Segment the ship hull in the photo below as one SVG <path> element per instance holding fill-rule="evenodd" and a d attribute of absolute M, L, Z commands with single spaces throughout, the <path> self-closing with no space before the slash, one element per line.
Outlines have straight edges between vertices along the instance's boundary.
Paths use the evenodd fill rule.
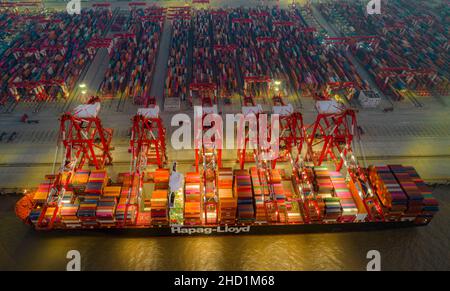
<path fill-rule="evenodd" d="M 406 221 L 408 222 L 376 222 L 354 223 L 328 224 L 312 224 L 290 225 L 247 225 L 225 226 L 177 226 L 147 227 L 101 228 L 67 229 L 55 229 L 44 231 L 54 233 L 71 235 L 72 234 L 104 234 L 119 235 L 144 236 L 210 236 L 269 235 L 296 234 L 319 233 L 359 232 L 372 231 L 377 231 L 394 229 L 420 227 L 427 225 Z"/>

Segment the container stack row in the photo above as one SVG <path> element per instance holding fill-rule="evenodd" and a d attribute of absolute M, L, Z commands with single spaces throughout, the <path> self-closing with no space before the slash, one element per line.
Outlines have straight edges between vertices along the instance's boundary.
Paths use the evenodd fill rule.
<path fill-rule="evenodd" d="M 282 59 L 280 46 L 283 46 L 283 37 L 277 27 L 282 28 L 285 26 L 274 26 L 274 22 L 279 21 L 281 17 L 278 9 L 274 8 L 270 11 L 269 9 L 263 9 L 253 10 L 251 18 L 255 26 L 254 32 L 254 36 L 256 40 L 258 51 L 265 75 L 270 77 L 272 80 L 281 81 L 285 86 L 290 84 L 288 75 Z"/>
<path fill-rule="evenodd" d="M 235 183 L 234 187 L 235 191 L 235 195 L 237 198 L 237 205 L 238 221 L 241 223 L 246 223 L 254 221 L 254 214 L 253 193 L 252 188 L 251 177 L 248 170 L 234 170 L 234 179 Z"/>
<path fill-rule="evenodd" d="M 151 221 L 152 225 L 162 226 L 169 224 L 169 208 L 168 204 L 169 178 L 170 172 L 166 169 L 159 169 L 155 171 L 153 179 L 154 179 L 154 189 L 151 195 Z"/>
<path fill-rule="evenodd" d="M 375 187 L 376 193 L 382 204 L 387 210 L 386 212 L 388 213 L 387 219 L 390 220 L 396 221 L 400 219 L 402 215 L 407 209 L 408 200 L 400 185 L 398 183 L 393 174 L 390 170 L 388 166 L 378 166 L 380 167 L 375 167 L 370 170 L 370 176 L 372 184 Z"/>
<path fill-rule="evenodd" d="M 172 22 L 171 39 L 171 43 L 169 51 L 168 68 L 165 83 L 165 90 L 164 96 L 171 98 L 179 98 L 182 100 L 186 100 L 188 92 L 188 63 L 189 35 L 191 27 L 190 20 L 182 19 L 174 19 Z"/>
<path fill-rule="evenodd" d="M 316 181 L 318 189 L 318 197 L 323 198 L 324 212 L 323 222 L 333 223 L 338 221 L 342 215 L 342 208 L 340 202 L 340 198 L 335 195 L 334 188 L 331 178 L 331 173 L 327 167 L 315 167 L 314 172 L 316 177 Z"/>
<path fill-rule="evenodd" d="M 424 219 L 429 222 L 438 210 L 438 202 L 431 196 L 431 192 L 427 185 L 420 179 L 414 168 L 396 165 L 381 167 L 370 167 L 370 179 L 375 191 L 383 206 L 387 208 L 385 215 L 389 220 L 398 221 L 414 221 Z"/>
<path fill-rule="evenodd" d="M 269 174 L 269 186 L 271 189 L 273 197 L 276 203 L 276 211 L 279 213 L 277 218 L 278 222 L 285 223 L 287 222 L 287 218 L 286 199 L 286 192 L 282 183 L 282 177 L 280 171 L 277 169 L 272 169 Z"/>
<path fill-rule="evenodd" d="M 0 66 L 2 72 L 7 72 L 0 76 L 0 98 L 1 102 L 12 101 L 47 101 L 59 98 L 67 98 L 70 91 L 74 86 L 83 70 L 91 60 L 87 51 L 87 44 L 92 38 L 101 37 L 111 19 L 111 15 L 108 11 L 84 9 L 81 14 L 72 16 L 64 12 L 50 12 L 46 16 L 34 15 L 24 12 L 16 16 L 15 21 L 19 21 L 23 18 L 28 23 L 26 30 L 21 30 L 11 42 L 7 50 L 1 55 Z M 39 84 L 29 82 L 42 82 Z"/>
<path fill-rule="evenodd" d="M 406 196 L 408 201 L 407 208 L 403 215 L 402 220 L 409 220 L 414 221 L 417 216 L 421 213 L 423 205 L 423 197 L 419 189 L 410 176 L 407 169 L 400 165 L 392 165 L 388 167 L 394 175 Z"/>
<path fill-rule="evenodd" d="M 233 192 L 233 170 L 230 168 L 219 168 L 218 183 L 219 209 L 218 223 L 223 224 L 232 224 L 236 222 L 237 199 Z"/>
<path fill-rule="evenodd" d="M 357 89 L 364 89 L 368 88 L 367 83 L 361 79 L 346 53 L 341 47 L 333 46 L 324 43 L 323 38 L 317 35 L 320 28 L 316 22 L 310 24 L 303 19 L 303 10 L 307 8 L 303 8 L 292 10 L 280 10 L 274 9 L 272 12 L 272 29 L 275 35 L 280 38 L 280 51 L 281 58 L 284 62 L 286 70 L 289 74 L 284 79 L 290 80 L 294 89 L 301 91 L 302 96 L 321 97 L 322 93 L 326 90 L 328 83 L 341 82 L 350 82 L 354 83 Z M 309 20 L 314 19 L 311 14 Z"/>
<path fill-rule="evenodd" d="M 262 77 L 266 76 L 263 67 L 262 67 L 256 41 L 253 36 L 255 27 L 255 25 L 250 17 L 250 9 L 239 8 L 233 10 L 230 14 L 233 40 L 237 47 L 238 60 L 240 75 L 243 79 L 247 77 Z M 262 92 L 258 92 L 261 86 L 256 85 L 254 87 L 256 91 L 251 93 L 257 95 Z"/>
<path fill-rule="evenodd" d="M 149 95 L 155 67 L 164 20 L 151 20 L 146 17 L 153 16 L 152 9 L 146 10 L 139 9 L 130 11 L 126 24 L 127 29 L 126 33 L 122 33 L 114 34 L 113 43 L 109 65 L 100 89 L 101 93 L 108 96 L 124 95 L 133 99 Z"/>
<path fill-rule="evenodd" d="M 232 40 L 231 33 L 231 24 L 228 10 L 217 9 L 212 11 L 212 26 L 214 39 L 213 40 L 214 49 L 213 53 L 214 65 L 216 68 L 216 82 L 219 89 L 219 93 L 223 96 L 227 96 L 238 91 L 238 82 L 236 69 L 237 63 L 237 52 L 236 54 L 237 47 Z"/>
<path fill-rule="evenodd" d="M 218 196 L 217 206 L 213 209 L 218 217 L 211 224 L 225 225 L 262 223 L 292 224 L 311 223 L 358 223 L 372 221 L 381 221 L 372 210 L 375 204 L 381 206 L 376 208 L 381 211 L 380 217 L 389 222 L 408 222 L 429 223 L 440 209 L 437 200 L 433 198 L 431 190 L 420 177 L 414 168 L 397 165 L 372 167 L 368 171 L 371 191 L 367 192 L 368 187 L 363 187 L 359 179 L 348 181 L 341 172 L 330 170 L 328 166 L 316 166 L 306 167 L 300 177 L 287 178 L 285 170 L 268 170 L 253 168 L 249 171 L 226 168 L 219 169 L 217 178 Z M 183 198 L 178 197 L 183 191 L 176 192 L 173 200 L 169 191 L 169 169 L 158 169 L 147 178 L 143 179 L 137 175 L 121 174 L 117 183 L 111 183 L 105 170 L 79 171 L 68 177 L 67 187 L 58 193 L 51 180 L 40 184 L 34 195 L 34 207 L 29 216 L 30 222 L 40 227 L 51 226 L 57 228 L 159 227 L 173 225 L 200 226 L 206 223 L 203 203 L 201 195 L 203 187 L 199 173 L 186 173 Z M 137 199 L 140 191 L 145 199 Z"/>
<path fill-rule="evenodd" d="M 115 213 L 117 206 L 118 197 L 120 196 L 121 186 L 108 186 L 104 187 L 103 194 L 98 203 L 96 214 L 97 214 L 97 220 L 101 227 L 111 227 L 115 226 L 116 221 L 115 220 Z"/>
<path fill-rule="evenodd" d="M 259 223 L 267 223 L 267 218 L 265 206 L 265 200 L 269 198 L 269 191 L 265 173 L 259 169 L 253 166 L 250 170 L 253 191 L 255 199 L 255 221 Z"/>
<path fill-rule="evenodd" d="M 413 167 L 405 167 L 409 175 L 412 180 L 416 185 L 420 192 L 423 198 L 423 205 L 422 210 L 418 218 L 422 222 L 430 221 L 439 210 L 439 204 L 437 200 L 432 196 L 432 190 L 424 181 Z"/>
<path fill-rule="evenodd" d="M 211 35 L 212 30 L 211 23 L 211 15 L 209 11 L 204 9 L 196 11 L 194 18 L 193 43 L 192 79 L 190 83 L 213 83 L 214 81 L 212 44 Z"/>
<path fill-rule="evenodd" d="M 123 176 L 123 183 L 118 203 L 116 210 L 115 216 L 117 224 L 122 225 L 126 225 L 130 224 L 134 222 L 137 214 L 137 210 L 134 205 L 130 205 L 133 200 L 133 186 L 136 182 L 134 178 L 131 175 L 127 174 Z"/>
<path fill-rule="evenodd" d="M 330 174 L 331 181 L 333 185 L 335 196 L 338 198 L 342 208 L 342 215 L 338 218 L 339 222 L 353 222 L 358 214 L 358 208 L 351 192 L 348 185 L 345 180 L 345 177 L 339 172 L 332 171 Z"/>
<path fill-rule="evenodd" d="M 323 215 L 323 199 L 317 195 L 315 179 L 314 174 L 314 170 L 312 166 L 309 166 L 304 168 L 301 174 L 300 182 L 297 182 L 303 196 L 304 204 L 304 210 L 305 216 L 308 222 L 313 223 L 318 223 Z"/>
<path fill-rule="evenodd" d="M 202 224 L 202 212 L 201 189 L 201 181 L 199 173 L 187 173 L 185 180 L 185 196 L 184 215 L 184 219 L 185 225 L 198 225 Z"/>

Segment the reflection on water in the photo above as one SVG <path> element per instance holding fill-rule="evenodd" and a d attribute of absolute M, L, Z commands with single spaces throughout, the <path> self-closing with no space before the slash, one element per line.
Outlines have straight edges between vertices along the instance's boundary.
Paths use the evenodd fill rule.
<path fill-rule="evenodd" d="M 72 235 L 68 234 L 38 233 L 21 224 L 15 217 L 12 210 L 16 197 L 0 197 L 0 270 L 65 270 L 67 250 L 74 249 L 81 251 L 82 270 L 364 270 L 367 263 L 366 254 L 370 249 L 380 250 L 382 257 L 382 269 L 387 270 L 450 270 L 450 187 L 441 187 L 434 192 L 441 204 L 441 211 L 430 226 L 421 228 L 403 229 L 374 232 L 297 235 L 202 237 L 128 237 L 106 234 Z"/>

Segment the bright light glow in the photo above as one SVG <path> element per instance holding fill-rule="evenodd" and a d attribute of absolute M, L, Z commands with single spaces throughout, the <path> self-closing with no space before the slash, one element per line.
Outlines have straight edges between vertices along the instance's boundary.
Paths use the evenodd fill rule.
<path fill-rule="evenodd" d="M 274 82 L 276 86 L 277 84 L 277 86 L 281 85 L 281 81 L 275 81 L 276 82 Z"/>
<path fill-rule="evenodd" d="M 85 90 L 81 91 L 82 94 L 84 95 L 88 92 Z"/>
<path fill-rule="evenodd" d="M 86 84 L 83 83 L 78 86 L 81 88 L 86 88 Z"/>

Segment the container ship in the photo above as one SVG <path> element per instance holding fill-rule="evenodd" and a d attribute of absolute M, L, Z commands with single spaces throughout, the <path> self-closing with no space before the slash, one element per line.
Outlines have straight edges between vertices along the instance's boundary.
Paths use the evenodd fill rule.
<path fill-rule="evenodd" d="M 151 104 L 145 108 L 140 108 L 132 120 L 130 148 L 131 156 L 131 171 L 118 174 L 114 181 L 108 176 L 107 165 L 112 164 L 111 151 L 112 129 L 104 128 L 98 115 L 101 105 L 95 98 L 60 117 L 60 137 L 64 152 L 64 158 L 58 173 L 45 176 L 45 181 L 34 191 L 24 196 L 16 205 L 16 216 L 39 231 L 69 231 L 83 230 L 137 233 L 152 235 L 198 235 L 298 233 L 369 230 L 427 225 L 438 210 L 438 203 L 432 196 L 432 192 L 413 167 L 397 165 L 360 167 L 352 151 L 357 114 L 333 101 L 317 101 L 318 116 L 315 124 L 304 126 L 301 113 L 293 111 L 292 106 L 283 104 L 281 96 L 274 98 L 273 114 L 280 114 L 280 153 L 277 159 L 265 160 L 260 158 L 263 150 L 260 145 L 250 150 L 248 137 L 240 149 L 233 167 L 222 167 L 222 150 L 205 142 L 195 150 L 195 171 L 183 173 L 177 171 L 176 162 L 169 169 L 166 148 L 166 131 L 157 105 Z M 248 105 L 242 108 L 243 114 L 259 114 L 260 107 Z M 203 117 L 217 109 L 205 100 Z M 245 136 L 249 136 L 249 127 L 245 127 Z M 204 127 L 204 133 L 211 127 Z"/>

